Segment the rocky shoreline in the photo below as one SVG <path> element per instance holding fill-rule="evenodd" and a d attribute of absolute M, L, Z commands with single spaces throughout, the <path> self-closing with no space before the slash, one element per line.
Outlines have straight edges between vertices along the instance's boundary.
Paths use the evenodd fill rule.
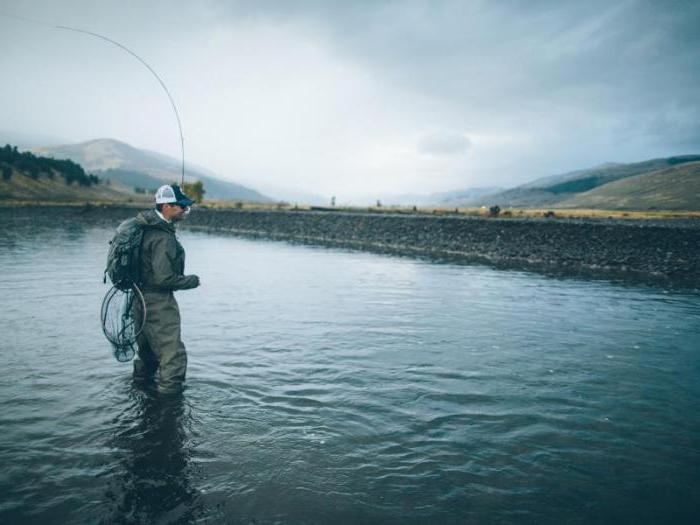
<path fill-rule="evenodd" d="M 481 263 L 503 268 L 532 270 L 549 274 L 580 275 L 617 279 L 636 279 L 673 282 L 696 288 L 700 287 L 700 220 L 639 220 L 487 218 L 460 216 L 436 216 L 421 214 L 361 213 L 266 210 L 207 209 L 195 207 L 182 228 L 327 246 L 333 246 L 467 263 Z M 0 220 L 31 220 L 32 215 L 49 215 L 58 222 L 76 220 L 113 225 L 135 213 L 134 208 L 98 207 L 52 207 L 0 208 Z"/>
<path fill-rule="evenodd" d="M 195 210 L 187 222 L 187 228 L 359 249 L 467 262 L 483 263 L 507 268 L 530 269 L 555 273 L 641 277 L 677 280 L 700 284 L 700 221 L 648 221 L 486 218 L 453 216 L 326 212 L 219 210 Z"/>

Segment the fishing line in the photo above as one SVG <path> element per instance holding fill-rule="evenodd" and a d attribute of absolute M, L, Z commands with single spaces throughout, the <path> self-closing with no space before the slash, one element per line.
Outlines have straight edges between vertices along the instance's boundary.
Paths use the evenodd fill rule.
<path fill-rule="evenodd" d="M 181 186 L 184 186 L 185 167 L 184 139 L 182 130 L 181 121 L 177 107 L 173 98 L 169 90 L 163 81 L 153 68 L 141 57 L 133 51 L 124 45 L 112 39 L 94 32 L 62 25 L 50 25 L 40 21 L 0 11 L 0 15 L 11 18 L 39 25 L 46 27 L 80 33 L 95 37 L 110 43 L 118 47 L 128 53 L 137 60 L 150 71 L 157 80 L 165 92 L 171 105 L 176 118 L 180 138 L 181 150 Z"/>

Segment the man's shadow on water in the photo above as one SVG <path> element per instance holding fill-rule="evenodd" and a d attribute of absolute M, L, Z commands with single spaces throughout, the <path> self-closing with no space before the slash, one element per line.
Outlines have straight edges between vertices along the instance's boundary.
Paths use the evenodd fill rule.
<path fill-rule="evenodd" d="M 192 523 L 202 514 L 203 506 L 198 491 L 191 486 L 191 478 L 193 467 L 191 462 L 192 446 L 187 437 L 186 429 L 189 418 L 187 407 L 182 396 L 161 397 L 132 386 L 129 392 L 129 406 L 116 418 L 117 428 L 108 445 L 119 454 L 118 467 L 105 495 L 106 510 L 101 522 L 107 524 L 123 524 Z"/>

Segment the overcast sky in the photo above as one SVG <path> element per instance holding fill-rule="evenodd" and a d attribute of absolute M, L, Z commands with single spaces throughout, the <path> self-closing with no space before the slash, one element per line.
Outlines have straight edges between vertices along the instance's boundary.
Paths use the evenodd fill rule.
<path fill-rule="evenodd" d="M 47 26 L 67 25 L 99 33 L 118 41 L 142 56 L 161 76 L 178 105 L 182 119 L 187 160 L 213 170 L 223 178 L 263 190 L 280 187 L 338 197 L 338 203 L 395 193 L 425 193 L 484 186 L 513 186 L 535 178 L 612 161 L 625 162 L 700 151 L 700 2 L 694 1 L 356 1 L 197 1 L 101 2 L 0 0 L 0 12 L 40 21 L 45 25 L 0 15 L 0 130 L 60 137 L 73 142 L 109 137 L 180 158 L 179 139 L 175 118 L 163 90 L 147 70 L 124 51 L 99 39 Z"/>

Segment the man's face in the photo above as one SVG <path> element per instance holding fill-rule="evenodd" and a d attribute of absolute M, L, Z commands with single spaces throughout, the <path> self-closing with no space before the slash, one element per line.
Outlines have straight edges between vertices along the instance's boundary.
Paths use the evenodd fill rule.
<path fill-rule="evenodd" d="M 163 216 L 167 219 L 174 222 L 179 221 L 185 218 L 186 214 L 189 209 L 189 207 L 177 205 L 178 204 L 165 204 L 163 207 Z"/>

